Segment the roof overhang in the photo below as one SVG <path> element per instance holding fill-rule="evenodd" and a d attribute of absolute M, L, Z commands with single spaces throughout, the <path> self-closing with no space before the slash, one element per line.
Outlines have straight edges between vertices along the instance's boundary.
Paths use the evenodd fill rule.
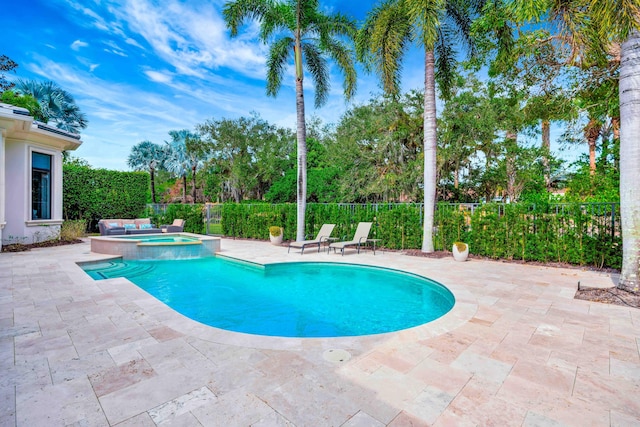
<path fill-rule="evenodd" d="M 35 120 L 26 109 L 8 104 L 0 103 L 0 129 L 5 139 L 13 139 L 34 142 L 67 151 L 77 149 L 82 143 L 80 135 L 68 132 Z"/>

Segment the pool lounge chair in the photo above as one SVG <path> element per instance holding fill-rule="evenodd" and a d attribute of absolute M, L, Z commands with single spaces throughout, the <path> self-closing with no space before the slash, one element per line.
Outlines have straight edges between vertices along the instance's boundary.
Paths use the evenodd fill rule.
<path fill-rule="evenodd" d="M 318 249 L 318 252 L 320 252 L 321 245 L 326 242 L 328 242 L 330 236 L 336 224 L 323 224 L 317 235 L 315 239 L 311 240 L 298 241 L 290 242 L 289 244 L 288 253 L 292 247 L 297 248 L 301 248 L 301 255 L 302 255 L 306 246 L 310 246 L 317 245 Z"/>
<path fill-rule="evenodd" d="M 161 228 L 163 232 L 170 233 L 183 232 L 184 228 L 185 220 L 183 219 L 174 219 L 173 223 L 168 225 L 162 225 Z"/>
<path fill-rule="evenodd" d="M 372 226 L 372 222 L 360 222 L 357 227 L 354 235 L 353 239 L 349 241 L 336 242 L 329 244 L 329 251 L 332 247 L 335 253 L 337 248 L 341 250 L 342 255 L 344 255 L 344 251 L 346 247 L 353 246 L 357 246 L 357 251 L 359 254 L 361 246 L 367 242 L 368 236 Z"/>

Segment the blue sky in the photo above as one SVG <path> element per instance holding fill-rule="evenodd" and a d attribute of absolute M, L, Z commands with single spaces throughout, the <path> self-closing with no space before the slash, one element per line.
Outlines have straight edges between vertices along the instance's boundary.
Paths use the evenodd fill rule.
<path fill-rule="evenodd" d="M 169 130 L 190 129 L 204 120 L 248 116 L 253 110 L 269 122 L 295 129 L 295 107 L 293 69 L 288 70 L 278 96 L 273 98 L 265 96 L 265 46 L 257 41 L 255 24 L 246 26 L 235 39 L 230 38 L 221 15 L 224 0 L 88 0 L 80 2 L 65 0 L 23 0 L 4 2 L 0 26 L 3 30 L 0 52 L 19 64 L 19 68 L 9 78 L 52 80 L 72 94 L 90 123 L 82 133 L 83 144 L 73 155 L 86 159 L 93 167 L 127 170 L 126 161 L 132 146 L 144 140 L 161 144 L 168 139 Z M 342 76 L 334 69 L 331 74 L 331 94 L 325 106 L 320 109 L 313 108 L 313 89 L 310 78 L 305 79 L 306 114 L 319 116 L 326 123 L 336 123 L 349 105 L 365 102 L 379 90 L 376 78 L 359 71 L 358 92 L 351 104 L 347 104 L 342 95 Z M 403 90 L 423 88 L 423 57 L 413 51 L 404 59 Z M 349 2 L 329 1 L 320 2 L 329 11 L 339 11 L 360 21 L 376 2 L 372 0 L 357 0 Z"/>

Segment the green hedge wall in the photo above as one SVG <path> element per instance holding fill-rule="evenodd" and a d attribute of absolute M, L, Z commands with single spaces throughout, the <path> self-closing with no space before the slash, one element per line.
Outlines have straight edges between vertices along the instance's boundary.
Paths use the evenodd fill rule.
<path fill-rule="evenodd" d="M 143 217 L 145 210 L 147 193 L 149 186 L 149 174 L 142 172 L 125 172 L 100 169 L 94 169 L 84 166 L 70 164 L 63 166 L 63 215 L 66 220 L 87 220 L 89 231 L 95 231 L 99 220 L 103 218 L 134 218 Z"/>
<path fill-rule="evenodd" d="M 438 204 L 434 221 L 434 245 L 436 250 L 450 251 L 455 240 L 469 243 L 470 253 L 495 259 L 512 259 L 550 263 L 556 262 L 601 267 L 620 268 L 622 258 L 619 205 L 614 203 L 590 204 L 535 205 L 527 204 Z M 366 221 L 375 222 L 370 237 L 381 239 L 380 246 L 390 249 L 420 249 L 422 242 L 422 206 L 417 204 L 307 204 L 306 231 L 307 238 L 314 237 L 323 223 L 336 223 L 333 236 L 342 239 L 352 238 L 357 222 Z M 246 204 L 226 203 L 222 209 L 222 233 L 227 236 L 249 238 L 268 239 L 268 227 L 273 225 L 284 226 L 284 240 L 294 240 L 296 233 L 296 204 Z"/>
<path fill-rule="evenodd" d="M 185 220 L 184 231 L 199 234 L 205 234 L 206 232 L 204 220 L 204 215 L 205 205 L 201 204 L 171 204 L 166 206 L 166 208 L 159 212 L 149 209 L 146 215 L 151 218 L 151 222 L 157 226 L 166 225 L 171 224 L 176 218 Z"/>

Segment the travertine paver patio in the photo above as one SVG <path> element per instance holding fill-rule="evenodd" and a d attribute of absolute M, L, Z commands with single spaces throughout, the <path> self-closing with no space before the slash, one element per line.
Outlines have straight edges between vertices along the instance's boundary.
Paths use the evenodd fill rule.
<path fill-rule="evenodd" d="M 427 259 L 386 252 L 338 255 L 309 252 L 302 255 L 266 243 L 224 239 L 221 254 L 257 262 L 326 260 L 387 266 L 426 275 L 451 287 L 458 301 L 453 311 L 435 322 L 405 331 L 369 337 L 330 339 L 287 339 L 250 336 L 212 329 L 182 317 L 124 279 L 93 281 L 74 263 L 103 257 L 89 252 L 89 243 L 0 255 L 0 426 L 155 426 L 385 426 L 431 425 L 436 426 L 561 426 L 640 426 L 640 310 L 572 299 L 579 280 L 585 285 L 611 285 L 614 279 L 602 273 L 474 260 L 459 264 L 450 259 Z M 346 350 L 352 357 L 342 362 L 332 360 L 336 350 Z"/>

